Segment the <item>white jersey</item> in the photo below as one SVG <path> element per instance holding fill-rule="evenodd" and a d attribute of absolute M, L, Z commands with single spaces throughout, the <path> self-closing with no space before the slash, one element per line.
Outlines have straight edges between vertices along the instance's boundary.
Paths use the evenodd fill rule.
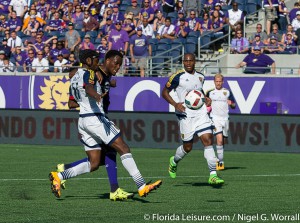
<path fill-rule="evenodd" d="M 175 92 L 178 99 L 178 102 L 184 102 L 186 94 L 190 91 L 193 90 L 198 90 L 202 91 L 203 85 L 205 78 L 203 74 L 196 71 L 195 71 L 194 75 L 189 73 L 184 70 L 181 70 L 171 76 L 168 81 L 166 85 L 166 88 L 171 91 L 173 88 Z M 206 106 L 201 106 L 203 107 L 197 110 L 192 110 L 186 107 L 185 112 L 186 113 L 181 113 L 178 111 L 175 112 L 179 115 L 182 115 L 188 117 L 194 117 L 200 115 L 204 115 L 207 113 Z"/>
<path fill-rule="evenodd" d="M 70 100 L 75 99 L 80 106 L 80 115 L 89 114 L 94 114 L 92 113 L 100 114 L 98 113 L 104 114 L 103 105 L 103 100 L 101 100 L 99 104 L 95 99 L 90 97 L 86 94 L 85 87 L 88 84 L 92 84 L 97 92 L 98 94 L 102 94 L 101 88 L 97 78 L 95 75 L 94 71 L 81 68 L 80 68 L 72 78 L 70 84 Z"/>
<path fill-rule="evenodd" d="M 211 105 L 212 110 L 211 111 L 210 115 L 213 120 L 228 120 L 229 116 L 229 107 L 227 101 L 228 100 L 230 100 L 235 103 L 235 100 L 230 90 L 226 89 L 227 88 L 223 88 L 219 90 L 215 89 L 213 89 L 207 92 L 207 97 L 208 97 L 212 100 Z"/>

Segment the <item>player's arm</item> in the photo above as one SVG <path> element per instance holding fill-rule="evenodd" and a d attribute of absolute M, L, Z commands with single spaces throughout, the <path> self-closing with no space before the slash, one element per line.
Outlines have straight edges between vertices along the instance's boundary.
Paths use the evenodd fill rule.
<path fill-rule="evenodd" d="M 230 94 L 228 98 L 227 103 L 232 109 L 235 109 L 236 107 L 235 99 L 231 91 L 228 93 Z"/>
<path fill-rule="evenodd" d="M 183 102 L 179 103 L 176 103 L 170 95 L 170 90 L 166 87 L 165 86 L 162 92 L 162 95 L 165 100 L 170 104 L 175 107 L 175 109 L 181 112 L 184 112 L 185 111 L 185 107 L 183 106 Z"/>
<path fill-rule="evenodd" d="M 72 109 L 80 107 L 79 106 L 79 105 L 75 99 L 74 100 L 70 99 L 69 98 L 68 105 L 69 109 Z"/>

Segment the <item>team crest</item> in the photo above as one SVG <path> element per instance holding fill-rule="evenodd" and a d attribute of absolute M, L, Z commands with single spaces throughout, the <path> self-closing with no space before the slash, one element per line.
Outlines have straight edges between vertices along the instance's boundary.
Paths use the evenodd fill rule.
<path fill-rule="evenodd" d="M 201 77 L 199 77 L 200 82 L 203 83 L 203 78 Z"/>
<path fill-rule="evenodd" d="M 253 63 L 254 63 L 259 59 L 254 58 L 256 59 L 253 59 Z"/>
<path fill-rule="evenodd" d="M 225 90 L 223 93 L 224 96 L 227 96 L 227 92 Z"/>
<path fill-rule="evenodd" d="M 40 87 L 41 92 L 38 96 L 42 103 L 37 106 L 42 109 L 58 109 L 62 110 L 69 109 L 68 107 L 69 93 L 69 88 L 70 84 L 69 79 L 67 76 L 50 76 L 44 78 L 44 86 Z"/>
<path fill-rule="evenodd" d="M 184 139 L 184 134 L 181 134 L 181 139 Z"/>

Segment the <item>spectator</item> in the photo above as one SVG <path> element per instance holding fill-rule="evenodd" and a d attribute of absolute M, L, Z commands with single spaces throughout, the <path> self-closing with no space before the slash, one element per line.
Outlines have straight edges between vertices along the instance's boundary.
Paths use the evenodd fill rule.
<path fill-rule="evenodd" d="M 251 45 L 255 40 L 255 38 L 258 34 L 260 37 L 260 41 L 264 42 L 267 41 L 268 37 L 266 33 L 262 30 L 262 24 L 258 23 L 256 26 L 256 33 L 254 33 L 251 37 L 250 35 L 249 42 Z"/>
<path fill-rule="evenodd" d="M 72 16 L 74 12 L 73 3 L 69 2 L 68 5 L 68 6 L 67 10 L 63 12 L 63 16 L 62 17 L 63 21 L 67 24 L 72 21 Z"/>
<path fill-rule="evenodd" d="M 244 13 L 239 9 L 238 8 L 238 4 L 237 2 L 233 2 L 232 5 L 232 9 L 230 9 L 228 10 L 226 16 L 225 14 L 226 19 L 226 23 L 230 25 L 232 31 L 235 31 L 239 25 L 243 27 Z"/>
<path fill-rule="evenodd" d="M 57 7 L 53 6 L 50 8 L 50 12 L 48 14 L 47 20 L 53 20 L 54 18 L 54 16 L 56 12 L 56 8 Z"/>
<path fill-rule="evenodd" d="M 284 54 L 295 54 L 297 51 L 297 45 L 294 39 L 293 38 L 293 34 L 294 33 L 290 32 L 286 34 L 286 38 L 283 43 L 284 43 L 283 50 L 281 53 Z"/>
<path fill-rule="evenodd" d="M 265 51 L 265 53 L 270 54 L 277 54 L 283 52 L 283 49 L 278 41 L 277 37 L 274 35 L 270 37 L 270 43 L 266 46 Z"/>
<path fill-rule="evenodd" d="M 242 30 L 237 30 L 235 36 L 236 37 L 232 39 L 231 44 L 230 53 L 233 54 L 243 54 L 248 53 L 249 49 L 249 43 L 247 39 L 248 38 L 243 37 L 243 33 Z"/>
<path fill-rule="evenodd" d="M 280 42 L 283 43 L 284 43 L 284 42 L 287 38 L 287 33 L 292 33 L 293 37 L 294 40 L 296 41 L 298 37 L 294 31 L 292 25 L 290 24 L 288 24 L 286 30 L 287 30 L 286 32 L 282 34 L 282 38 Z"/>
<path fill-rule="evenodd" d="M 82 11 L 80 6 L 76 6 L 75 11 L 75 13 L 73 13 L 72 18 L 72 22 L 75 26 L 74 28 L 76 29 L 80 29 L 80 31 L 83 27 L 84 13 Z"/>
<path fill-rule="evenodd" d="M 15 71 L 15 67 L 13 63 L 11 62 L 10 61 L 8 58 L 4 57 L 2 66 L 0 66 L 0 73 L 7 72 L 13 72 Z"/>
<path fill-rule="evenodd" d="M 58 12 L 61 11 L 59 12 L 64 12 L 68 10 L 68 8 L 69 0 L 64 0 L 59 4 L 57 12 L 58 10 Z"/>
<path fill-rule="evenodd" d="M 288 15 L 289 17 L 290 24 L 297 16 L 296 14 L 299 10 L 300 12 L 299 6 L 300 8 L 300 4 L 299 2 L 295 2 L 294 4 L 294 8 L 291 9 Z"/>
<path fill-rule="evenodd" d="M 7 31 L 6 27 L 7 29 L 7 24 L 6 17 L 4 15 L 0 15 L 0 30 L 1 34 L 3 31 L 4 33 L 6 29 Z"/>
<path fill-rule="evenodd" d="M 292 24 L 292 26 L 294 30 L 295 31 L 300 28 L 300 9 L 297 13 L 296 11 L 296 17 L 297 18 L 293 19 Z"/>
<path fill-rule="evenodd" d="M 10 0 L 2 0 L 0 4 L 0 15 L 8 15 L 9 13 L 9 8 Z"/>
<path fill-rule="evenodd" d="M 200 27 L 200 21 L 197 17 L 196 19 L 196 12 L 195 10 L 191 10 L 190 13 L 190 18 L 189 16 L 186 20 L 187 25 L 188 24 L 190 30 L 193 31 L 198 31 Z"/>
<path fill-rule="evenodd" d="M 154 20 L 153 27 L 153 31 L 156 32 L 158 31 L 161 26 L 165 25 L 165 17 L 164 17 L 162 12 L 161 11 L 157 11 L 156 14 L 156 18 Z"/>
<path fill-rule="evenodd" d="M 50 9 L 50 5 L 48 4 L 46 4 L 46 0 L 39 0 L 39 2 L 37 4 L 36 9 L 39 14 L 40 14 L 42 19 L 45 20 L 49 17 L 48 16 Z"/>
<path fill-rule="evenodd" d="M 274 22 L 278 17 L 278 0 L 264 0 L 264 7 L 266 11 L 266 20 L 267 18 L 266 27 L 267 35 L 269 35 L 271 31 L 271 26 L 272 22 Z"/>
<path fill-rule="evenodd" d="M 117 5 L 113 5 L 112 11 L 111 18 L 114 24 L 115 23 L 118 21 L 124 21 L 124 17 L 123 13 L 119 12 L 119 6 Z"/>
<path fill-rule="evenodd" d="M 275 74 L 275 68 L 276 70 L 275 61 L 267 55 L 261 53 L 261 49 L 258 46 L 254 48 L 254 53 L 252 53 L 246 56 L 243 61 L 239 63 L 236 67 L 236 68 L 245 67 L 245 69 L 243 72 L 247 74 L 262 74 L 269 73 L 270 71 L 270 67 L 268 66 L 271 66 L 271 73 L 274 74 Z"/>
<path fill-rule="evenodd" d="M 25 72 L 31 72 L 32 70 L 31 71 L 32 67 L 32 63 L 35 57 L 35 52 L 32 50 L 28 50 L 28 56 L 25 60 L 24 65 L 23 63 L 23 68 Z"/>
<path fill-rule="evenodd" d="M 10 34 L 10 39 L 9 37 L 7 45 L 10 47 L 11 47 L 12 52 L 14 52 L 16 47 L 19 46 L 23 47 L 22 39 L 18 36 L 17 35 L 16 31 L 12 31 Z"/>
<path fill-rule="evenodd" d="M 147 63 L 147 57 L 152 55 L 152 50 L 151 46 L 148 41 L 148 38 L 144 35 L 142 33 L 142 29 L 143 28 L 139 27 L 137 29 L 137 33 L 133 36 L 132 37 L 130 41 L 130 51 L 131 61 L 134 66 L 138 69 L 140 70 L 140 75 L 141 77 L 145 77 L 145 70 Z"/>
<path fill-rule="evenodd" d="M 287 16 L 289 12 L 286 6 L 285 1 L 286 0 L 281 0 L 279 1 L 278 22 L 280 29 L 282 32 L 286 32 L 287 24 L 288 26 Z"/>
<path fill-rule="evenodd" d="M 15 11 L 17 16 L 17 17 L 22 18 L 23 18 L 26 11 L 27 11 L 28 7 L 26 0 L 11 0 L 9 6 L 8 10 L 9 8 L 10 16 L 14 10 Z"/>
<path fill-rule="evenodd" d="M 212 15 L 213 11 L 216 10 L 218 11 L 220 16 L 223 20 L 224 22 L 226 20 L 225 15 L 226 14 L 222 11 L 221 4 L 220 3 L 216 3 L 214 7 L 214 10 L 210 12 L 212 13 L 210 15 L 212 19 Z"/>
<path fill-rule="evenodd" d="M 139 5 L 138 4 L 137 0 L 131 0 L 131 6 L 130 6 L 126 8 L 125 13 L 126 15 L 130 15 L 132 13 L 134 19 L 133 19 L 135 26 L 137 26 L 139 18 L 139 14 L 141 9 Z"/>
<path fill-rule="evenodd" d="M 96 50 L 99 54 L 99 63 L 103 63 L 104 61 L 105 55 L 108 50 L 108 43 L 106 37 L 102 37 L 101 39 L 101 43 L 97 48 Z"/>
<path fill-rule="evenodd" d="M 168 16 L 165 20 L 165 25 L 162 25 L 158 31 L 157 34 L 156 38 L 158 39 L 162 39 L 164 38 L 169 39 L 173 39 L 173 38 L 175 34 L 175 27 L 172 23 L 171 25 L 171 18 L 169 17 Z"/>
<path fill-rule="evenodd" d="M 214 7 L 216 3 L 214 0 L 206 0 L 203 7 L 204 11 L 204 12 L 208 12 L 210 14 L 214 11 Z"/>
<path fill-rule="evenodd" d="M 151 0 L 150 5 L 150 7 L 152 7 L 154 11 L 155 12 L 160 11 L 164 10 L 163 9 L 159 1 L 157 0 Z"/>
<path fill-rule="evenodd" d="M 183 18 L 180 19 L 180 24 L 179 26 L 175 26 L 175 30 L 173 31 L 175 31 L 174 35 L 174 39 L 178 38 L 179 39 L 185 39 L 187 36 L 190 30 L 188 26 L 185 26 L 185 19 Z"/>
<path fill-rule="evenodd" d="M 139 16 L 140 22 L 137 24 L 140 24 L 143 19 L 146 18 L 148 19 L 148 23 L 151 24 L 153 24 L 154 20 L 154 15 L 155 13 L 152 7 L 150 7 L 150 0 L 144 0 L 144 6 L 141 10 L 139 14 Z"/>
<path fill-rule="evenodd" d="M 131 15 L 127 15 L 125 20 L 124 21 L 123 26 L 122 24 L 122 29 L 126 31 L 127 32 L 129 37 L 132 37 L 130 36 L 134 35 L 135 31 L 135 26 L 133 22 L 133 16 Z"/>
<path fill-rule="evenodd" d="M 19 72 L 24 72 L 23 67 L 25 63 L 25 61 L 27 57 L 27 53 L 23 51 L 21 51 L 21 47 L 16 47 L 16 49 L 14 53 L 13 52 L 13 56 L 18 73 Z"/>
<path fill-rule="evenodd" d="M 4 39 L 3 37 L 2 44 L 1 46 L 0 44 L 0 51 L 4 51 L 5 52 L 5 56 L 8 58 L 10 58 L 11 54 L 11 46 L 10 48 L 7 44 L 8 39 L 5 37 Z"/>
<path fill-rule="evenodd" d="M 79 49 L 81 50 L 88 49 L 95 50 L 95 46 L 94 45 L 91 41 L 91 38 L 89 34 L 86 34 L 84 37 L 84 38 L 83 42 L 79 45 Z"/>
<path fill-rule="evenodd" d="M 69 56 L 68 61 L 67 59 L 67 63 L 62 65 L 63 69 L 63 72 L 69 72 L 74 69 L 78 69 L 76 68 L 80 66 L 80 63 L 76 60 L 75 55 L 76 54 L 71 53 Z"/>
<path fill-rule="evenodd" d="M 80 44 L 81 40 L 79 33 L 75 30 L 74 29 L 74 25 L 73 23 L 69 23 L 68 26 L 69 31 L 65 33 L 65 48 L 69 49 L 72 52 L 74 52 L 77 46 Z"/>
<path fill-rule="evenodd" d="M 210 20 L 209 14 L 208 12 L 204 12 L 203 14 L 203 18 L 201 22 L 200 20 L 200 33 L 202 36 L 205 32 L 209 32 L 213 30 L 212 23 L 211 18 Z"/>
<path fill-rule="evenodd" d="M 58 54 L 57 59 L 54 64 L 54 72 L 58 73 L 56 72 L 62 73 L 64 70 L 64 66 L 61 66 L 67 64 L 68 61 L 65 59 L 64 59 L 62 54 Z"/>
<path fill-rule="evenodd" d="M 162 0 L 162 8 L 164 13 L 167 14 L 171 12 L 174 12 L 175 6 L 175 0 Z M 147 1 L 151 1 L 149 0 L 144 0 Z"/>
<path fill-rule="evenodd" d="M 278 41 L 281 41 L 282 37 L 282 34 L 279 33 L 279 28 L 277 24 L 273 24 L 272 27 L 272 31 L 269 35 L 267 41 L 265 43 L 267 46 L 270 42 L 270 38 L 273 36 L 275 36 Z"/>
<path fill-rule="evenodd" d="M 176 13 L 177 12 L 181 11 L 184 12 L 184 6 L 183 5 L 184 1 L 182 0 L 178 0 L 177 2 L 176 0 L 175 9 Z"/>
<path fill-rule="evenodd" d="M 142 25 L 141 26 L 143 31 L 142 33 L 149 38 L 150 38 L 154 37 L 154 33 L 152 25 L 150 24 L 149 23 L 147 18 L 144 18 L 142 22 Z"/>
<path fill-rule="evenodd" d="M 60 14 L 57 12 L 55 12 L 54 17 L 54 19 L 49 21 L 49 22 L 45 29 L 46 32 L 57 31 L 59 31 L 62 26 L 62 24 L 63 20 L 61 19 L 60 18 Z"/>
<path fill-rule="evenodd" d="M 21 22 L 20 18 L 17 18 L 17 15 L 15 11 L 12 11 L 11 14 L 11 20 L 10 18 L 7 22 L 7 27 L 5 28 L 11 32 L 12 31 L 16 31 L 16 32 L 20 31 L 22 26 L 22 22 Z"/>
<path fill-rule="evenodd" d="M 125 52 L 126 55 L 128 49 L 129 39 L 127 32 L 121 29 L 121 21 L 116 21 L 115 25 L 115 29 L 111 30 L 108 40 L 108 50 L 121 50 Z"/>
<path fill-rule="evenodd" d="M 104 36 L 109 36 L 110 31 L 114 28 L 114 24 L 113 26 L 111 18 L 107 17 L 109 18 L 106 18 L 106 22 L 104 26 L 102 26 L 102 28 L 100 30 L 97 38 L 106 37 Z"/>
<path fill-rule="evenodd" d="M 112 12 L 110 7 L 109 6 L 109 2 L 108 0 L 104 0 L 104 1 L 100 9 L 99 17 L 100 19 L 105 18 L 106 14 L 107 16 L 107 11 L 110 10 L 110 15 L 111 13 Z"/>
<path fill-rule="evenodd" d="M 178 11 L 178 14 L 176 19 L 174 20 L 173 25 L 178 26 L 180 26 L 180 19 L 184 18 L 184 14 L 183 10 L 179 10 L 181 11 Z"/>
<path fill-rule="evenodd" d="M 32 71 L 37 73 L 41 73 L 48 72 L 49 70 L 49 62 L 48 60 L 44 58 L 44 52 L 41 51 L 37 53 L 37 57 L 33 60 L 32 65 Z"/>
<path fill-rule="evenodd" d="M 219 12 L 220 11 L 214 10 L 212 16 L 212 26 L 214 34 L 213 33 L 213 38 L 217 39 L 224 35 L 223 28 L 223 24 L 224 22 L 222 18 L 220 17 Z M 215 41 L 214 46 L 215 50 L 222 52 L 223 50 L 221 46 L 221 45 L 223 41 L 222 39 Z"/>
<path fill-rule="evenodd" d="M 251 49 L 251 53 L 254 53 L 254 49 L 255 47 L 259 47 L 260 48 L 262 53 L 264 52 L 265 45 L 264 44 L 262 40 L 261 42 L 261 38 L 260 34 L 256 34 L 255 37 L 254 41 L 252 42 Z"/>
<path fill-rule="evenodd" d="M 90 15 L 88 11 L 85 11 L 84 14 L 83 26 L 83 30 L 84 32 L 93 31 L 97 31 L 99 27 L 99 23 L 98 22 L 95 18 Z"/>
<path fill-rule="evenodd" d="M 30 18 L 30 20 L 27 27 L 23 26 L 22 31 L 25 35 L 31 35 L 32 30 L 38 30 L 40 26 L 40 23 L 36 20 L 36 16 L 35 15 L 31 15 Z"/>
<path fill-rule="evenodd" d="M 58 41 L 57 46 L 58 54 L 56 55 L 61 54 L 62 54 L 65 59 L 68 59 L 70 54 L 70 51 L 66 48 L 64 48 L 64 44 L 63 41 Z"/>
<path fill-rule="evenodd" d="M 198 16 L 200 15 L 201 1 L 197 0 L 185 0 L 183 3 L 184 14 L 186 15 L 190 13 L 189 12 L 193 10 L 197 15 Z"/>
<path fill-rule="evenodd" d="M 5 62 L 3 62 L 6 57 L 5 54 L 6 53 L 2 50 L 0 50 L 0 69 L 1 69 L 4 63 Z"/>

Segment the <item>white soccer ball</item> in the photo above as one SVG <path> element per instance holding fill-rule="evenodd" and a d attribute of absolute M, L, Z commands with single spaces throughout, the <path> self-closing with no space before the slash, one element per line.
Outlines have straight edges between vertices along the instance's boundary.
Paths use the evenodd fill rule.
<path fill-rule="evenodd" d="M 205 97 L 201 91 L 197 90 L 193 90 L 189 92 L 188 92 L 185 97 L 185 104 L 189 109 L 196 110 L 200 109 L 205 103 Z"/>

